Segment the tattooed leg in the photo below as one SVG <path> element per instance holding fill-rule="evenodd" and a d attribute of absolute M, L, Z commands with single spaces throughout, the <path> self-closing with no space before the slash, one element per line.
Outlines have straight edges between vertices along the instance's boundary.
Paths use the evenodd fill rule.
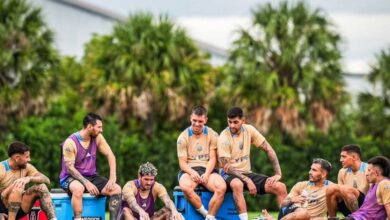
<path fill-rule="evenodd" d="M 16 216 L 20 208 L 21 204 L 21 202 L 10 202 L 8 212 L 9 210 L 8 215 L 8 219 L 11 220 L 15 220 L 16 218 Z"/>
<path fill-rule="evenodd" d="M 12 191 L 13 192 L 10 192 L 8 200 L 9 204 L 8 211 L 8 219 L 11 220 L 15 220 L 16 218 L 17 213 L 19 210 L 21 206 L 22 196 L 23 189 L 16 187 L 14 187 Z"/>
<path fill-rule="evenodd" d="M 36 189 L 41 201 L 41 207 L 43 211 L 47 214 L 48 219 L 54 219 L 56 218 L 53 203 L 50 194 L 50 193 L 46 185 L 44 184 L 38 184 L 40 185 L 36 185 Z"/>
<path fill-rule="evenodd" d="M 109 204 L 110 220 L 116 220 L 118 215 L 120 206 L 121 198 L 121 194 L 119 193 L 120 194 L 115 194 L 111 196 L 110 196 L 109 200 Z"/>

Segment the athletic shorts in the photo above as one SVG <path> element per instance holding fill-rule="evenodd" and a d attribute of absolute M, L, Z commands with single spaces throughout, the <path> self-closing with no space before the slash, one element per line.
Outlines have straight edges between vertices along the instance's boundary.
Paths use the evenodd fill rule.
<path fill-rule="evenodd" d="M 351 214 L 351 212 L 347 207 L 344 201 L 342 201 L 337 204 L 337 205 L 338 210 L 345 216 L 349 216 L 347 215 Z M 358 205 L 360 208 L 363 203 L 365 198 L 365 194 L 359 191 L 358 201 Z"/>
<path fill-rule="evenodd" d="M 0 213 L 3 213 L 8 215 L 8 210 L 4 204 L 1 198 L 0 200 Z M 19 219 L 27 215 L 28 214 L 24 212 L 20 206 L 20 208 L 18 212 L 17 211 L 16 219 Z"/>
<path fill-rule="evenodd" d="M 196 171 L 199 175 L 199 176 L 203 175 L 206 171 L 206 168 L 204 167 L 198 166 L 193 167 L 191 168 Z M 181 177 L 185 172 L 180 170 L 178 174 L 178 180 L 179 182 Z M 215 169 L 210 173 L 218 173 L 216 169 Z"/>
<path fill-rule="evenodd" d="M 253 173 L 246 173 L 242 175 L 244 175 L 251 179 L 255 185 L 257 189 L 257 194 L 261 195 L 266 194 L 265 189 L 265 185 L 266 181 L 269 177 L 265 175 L 261 174 Z M 235 175 L 225 173 L 222 171 L 221 175 L 224 179 L 227 184 L 228 190 L 231 190 L 230 185 L 231 181 L 235 178 L 236 178 L 242 181 L 240 178 Z M 244 184 L 244 189 L 248 190 L 247 184 L 243 182 Z"/>
<path fill-rule="evenodd" d="M 295 204 L 289 204 L 291 205 L 281 207 L 280 212 L 279 210 L 278 220 L 282 219 L 285 216 L 289 214 L 294 212 L 298 207 L 296 206 L 293 205 Z"/>
<path fill-rule="evenodd" d="M 95 185 L 99 191 L 101 194 L 101 192 L 108 182 L 108 179 L 104 177 L 97 175 L 93 175 L 95 176 L 84 176 L 84 178 L 85 178 Z M 62 188 L 67 192 L 70 197 L 71 195 L 71 193 L 69 189 L 70 183 L 77 179 L 70 176 L 64 180 L 60 182 L 61 188 Z M 86 188 L 84 192 L 88 192 Z"/>

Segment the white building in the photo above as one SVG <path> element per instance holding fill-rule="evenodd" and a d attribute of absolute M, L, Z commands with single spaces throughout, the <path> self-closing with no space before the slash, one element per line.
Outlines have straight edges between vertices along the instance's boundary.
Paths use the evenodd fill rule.
<path fill-rule="evenodd" d="M 90 41 L 93 34 L 106 34 L 111 33 L 113 25 L 117 22 L 126 20 L 127 16 L 106 7 L 99 6 L 92 1 L 88 2 L 83 0 L 30 0 L 34 5 L 42 7 L 44 16 L 49 25 L 55 32 L 55 43 L 60 52 L 65 55 L 71 55 L 81 58 L 84 51 L 84 44 Z M 362 72 L 358 73 L 354 72 L 345 74 L 348 91 L 355 95 L 364 91 L 372 92 L 372 87 L 365 78 L 367 72 Z M 223 64 L 227 58 L 227 52 L 219 46 L 213 46 L 210 42 L 195 40 L 197 44 L 202 50 L 210 53 L 212 58 L 211 62 L 216 65 Z M 188 19 L 178 23 L 197 28 Z M 204 22 L 200 24 L 206 25 Z M 109 3 L 112 1 L 106 1 Z"/>

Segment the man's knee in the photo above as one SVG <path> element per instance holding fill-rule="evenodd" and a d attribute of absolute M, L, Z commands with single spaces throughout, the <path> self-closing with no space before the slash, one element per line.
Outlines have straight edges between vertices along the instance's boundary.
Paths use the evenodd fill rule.
<path fill-rule="evenodd" d="M 85 187 L 79 182 L 74 181 L 71 183 L 70 190 L 72 194 L 72 198 L 81 199 L 82 199 L 83 194 L 85 190 Z"/>
<path fill-rule="evenodd" d="M 113 186 L 112 190 L 108 191 L 107 189 L 102 190 L 104 191 L 103 194 L 107 194 L 108 196 L 112 196 L 118 194 L 122 193 L 121 192 L 121 187 L 117 184 L 115 183 Z"/>
<path fill-rule="evenodd" d="M 219 194 L 225 194 L 226 190 L 227 190 L 227 186 L 225 181 L 224 180 L 220 175 L 216 174 L 212 174 L 210 177 L 209 183 L 211 180 L 211 184 L 210 185 L 212 186 L 214 193 Z"/>
<path fill-rule="evenodd" d="M 180 187 L 183 193 L 186 194 L 190 194 L 194 192 L 194 187 L 190 184 L 192 183 L 183 178 L 181 178 L 179 182 Z"/>
<path fill-rule="evenodd" d="M 48 193 L 49 191 L 48 186 L 47 188 L 46 184 L 40 183 L 42 184 L 38 184 L 34 185 L 36 186 L 36 191 L 39 193 Z"/>
<path fill-rule="evenodd" d="M 242 193 L 243 191 L 243 189 L 244 185 L 242 181 L 236 178 L 234 179 L 230 182 L 230 186 L 234 194 L 235 193 Z"/>
<path fill-rule="evenodd" d="M 193 193 L 194 193 L 194 189 L 189 185 L 185 184 L 181 185 L 180 186 L 180 187 L 183 193 L 187 195 Z"/>
<path fill-rule="evenodd" d="M 326 196 L 328 197 L 338 194 L 339 192 L 340 191 L 338 186 L 336 185 L 331 185 L 327 187 L 326 188 Z"/>
<path fill-rule="evenodd" d="M 346 199 L 357 199 L 359 195 L 359 191 L 355 188 L 348 186 L 340 186 L 339 189 L 340 187 L 340 192 L 343 198 Z"/>
<path fill-rule="evenodd" d="M 216 185 L 215 189 L 215 193 L 218 194 L 222 195 L 225 194 L 225 193 L 227 189 L 226 183 L 222 182 L 224 183 L 218 184 Z"/>
<path fill-rule="evenodd" d="M 265 186 L 265 190 L 268 194 L 269 193 L 277 195 L 283 195 L 287 194 L 287 190 L 285 184 L 281 182 L 277 182 L 272 185 L 267 185 Z"/>

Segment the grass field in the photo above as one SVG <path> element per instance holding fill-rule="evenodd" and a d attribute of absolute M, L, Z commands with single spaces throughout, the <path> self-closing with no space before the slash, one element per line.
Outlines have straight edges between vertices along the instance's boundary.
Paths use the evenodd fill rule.
<path fill-rule="evenodd" d="M 249 212 L 248 215 L 249 220 L 251 220 L 251 219 L 259 217 L 260 213 L 261 212 Z M 276 219 L 278 214 L 277 212 L 270 212 L 271 215 Z M 106 212 L 106 220 L 109 220 L 109 214 L 110 213 Z"/>

